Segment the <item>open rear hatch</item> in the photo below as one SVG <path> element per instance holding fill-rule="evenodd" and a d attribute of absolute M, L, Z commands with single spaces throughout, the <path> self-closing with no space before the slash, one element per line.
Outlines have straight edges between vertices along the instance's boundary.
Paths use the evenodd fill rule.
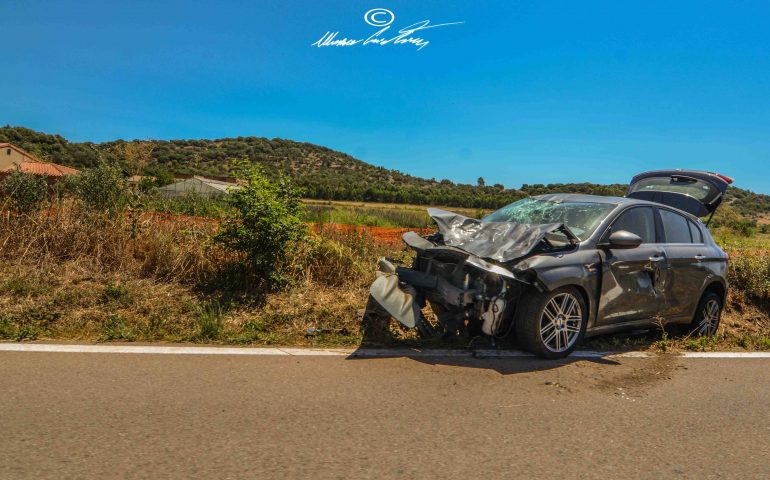
<path fill-rule="evenodd" d="M 688 170 L 662 170 L 646 172 L 636 175 L 631 182 L 626 197 L 650 201 L 670 206 L 700 217 L 711 216 L 720 204 L 729 185 L 733 182 L 731 178 L 711 172 Z"/>

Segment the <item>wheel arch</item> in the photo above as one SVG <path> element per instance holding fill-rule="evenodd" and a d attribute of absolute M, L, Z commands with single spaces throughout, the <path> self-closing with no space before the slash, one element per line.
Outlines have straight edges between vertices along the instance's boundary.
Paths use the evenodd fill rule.
<path fill-rule="evenodd" d="M 589 293 L 589 288 L 596 289 L 595 285 L 586 285 L 585 279 L 575 278 L 564 278 L 559 281 L 553 282 L 549 285 L 544 285 L 547 291 L 553 291 L 567 287 L 574 287 L 580 294 L 587 308 L 587 327 L 589 330 L 594 326 L 596 318 L 596 314 L 598 303 L 598 298 L 596 298 Z"/>
<path fill-rule="evenodd" d="M 722 302 L 723 308 L 726 302 L 727 290 L 726 285 L 721 281 L 716 279 L 706 284 L 701 294 L 701 300 L 707 293 L 716 293 L 720 298 Z"/>

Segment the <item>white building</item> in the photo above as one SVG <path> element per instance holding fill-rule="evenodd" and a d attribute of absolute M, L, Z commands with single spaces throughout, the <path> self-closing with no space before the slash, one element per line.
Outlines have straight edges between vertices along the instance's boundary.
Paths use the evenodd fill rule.
<path fill-rule="evenodd" d="M 198 176 L 193 177 L 180 180 L 158 189 L 161 194 L 168 197 L 177 197 L 191 194 L 195 194 L 205 198 L 208 198 L 227 195 L 230 190 L 240 188 L 240 186 L 236 183 L 221 181 Z"/>

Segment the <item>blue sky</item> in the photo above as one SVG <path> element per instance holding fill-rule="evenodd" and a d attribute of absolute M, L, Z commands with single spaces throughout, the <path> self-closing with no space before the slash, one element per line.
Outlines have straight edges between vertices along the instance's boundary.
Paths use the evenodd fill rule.
<path fill-rule="evenodd" d="M 737 178 L 735 185 L 770 194 L 770 2 L 742 2 L 438 1 L 352 1 L 144 2 L 6 0 L 0 4 L 4 27 L 3 70 L 0 81 L 4 99 L 0 122 L 63 135 L 71 140 L 210 138 L 251 135 L 309 141 L 349 153 L 365 161 L 417 175 L 473 183 L 479 177 L 511 187 L 526 183 L 577 182 L 625 182 L 637 171 L 658 168 L 693 168 L 714 170 Z M 426 19 L 434 23 L 460 21 L 465 23 L 421 32 L 430 43 L 419 51 L 412 45 L 357 45 L 350 47 L 311 47 L 326 31 L 339 31 L 341 37 L 364 38 L 378 30 L 364 22 L 364 12 L 379 7 L 393 11 L 392 31 Z"/>

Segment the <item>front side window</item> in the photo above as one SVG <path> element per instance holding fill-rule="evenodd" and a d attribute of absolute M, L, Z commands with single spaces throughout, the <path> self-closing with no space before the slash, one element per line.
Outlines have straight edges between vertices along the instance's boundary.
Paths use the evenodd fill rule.
<path fill-rule="evenodd" d="M 660 209 L 661 218 L 667 243 L 692 243 L 689 224 L 687 219 L 681 215 L 665 209 Z"/>
<path fill-rule="evenodd" d="M 636 234 L 642 239 L 642 243 L 656 243 L 655 222 L 653 209 L 650 207 L 636 207 L 628 210 L 621 214 L 617 220 L 612 224 L 612 232 L 621 231 L 627 231 Z"/>

